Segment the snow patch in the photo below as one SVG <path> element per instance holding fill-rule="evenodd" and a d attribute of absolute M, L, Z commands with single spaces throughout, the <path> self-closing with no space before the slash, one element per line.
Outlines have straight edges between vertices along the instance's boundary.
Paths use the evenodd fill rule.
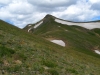
<path fill-rule="evenodd" d="M 95 53 L 100 54 L 100 51 L 99 50 L 95 50 Z"/>
<path fill-rule="evenodd" d="M 29 32 L 32 28 L 29 28 L 28 31 Z"/>
<path fill-rule="evenodd" d="M 40 22 L 33 27 L 36 28 L 42 24 L 44 22 L 42 21 Z"/>
<path fill-rule="evenodd" d="M 42 21 L 38 23 L 33 27 L 29 28 L 28 31 L 28 33 L 31 29 L 36 28 L 42 24 L 44 22 Z M 30 26 L 32 25 L 27 25 Z"/>
<path fill-rule="evenodd" d="M 55 19 L 55 22 L 67 25 L 74 25 L 83 27 L 89 29 L 100 28 L 100 22 L 92 22 L 88 23 L 90 22 L 86 23 L 78 23 L 65 21 L 59 19 Z"/>
<path fill-rule="evenodd" d="M 65 47 L 65 43 L 61 40 L 52 40 L 50 41 L 61 46 Z"/>
<path fill-rule="evenodd" d="M 32 24 L 28 25 L 29 27 L 33 25 L 30 25 Z"/>

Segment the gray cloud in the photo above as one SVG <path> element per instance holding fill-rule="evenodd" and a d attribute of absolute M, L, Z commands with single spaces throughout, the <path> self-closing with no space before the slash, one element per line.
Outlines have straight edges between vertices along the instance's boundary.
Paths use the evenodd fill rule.
<path fill-rule="evenodd" d="M 91 7 L 91 9 L 96 10 L 100 10 L 100 3 L 94 3 Z"/>
<path fill-rule="evenodd" d="M 50 13 L 54 12 L 63 11 L 67 8 L 65 7 L 56 7 L 50 8 L 52 7 L 48 8 L 50 7 L 36 7 L 37 11 L 40 12 Z"/>
<path fill-rule="evenodd" d="M 29 0 L 27 1 L 33 5 L 35 5 L 35 6 L 37 10 L 37 11 L 44 12 L 52 12 L 57 11 L 61 11 L 64 10 L 59 8 L 65 8 L 71 5 L 72 4 L 74 4 L 78 1 L 74 0 L 60 0 L 62 1 L 58 0 L 42 0 L 44 1 L 38 0 Z"/>
<path fill-rule="evenodd" d="M 95 10 L 99 10 L 100 12 L 100 0 L 88 0 L 89 4 L 91 4 L 91 9 Z"/>
<path fill-rule="evenodd" d="M 43 7 L 52 8 L 66 6 L 70 6 L 68 5 L 74 4 L 78 1 L 74 0 L 42 0 L 44 1 L 38 0 L 28 0 L 28 2 L 39 7 Z"/>

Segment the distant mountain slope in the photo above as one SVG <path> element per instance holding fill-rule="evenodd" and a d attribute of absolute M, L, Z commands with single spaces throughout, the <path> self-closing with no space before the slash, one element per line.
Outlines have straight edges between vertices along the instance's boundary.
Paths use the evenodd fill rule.
<path fill-rule="evenodd" d="M 97 24 L 100 24 L 100 22 L 98 21 L 89 22 L 81 23 L 83 22 L 76 23 L 78 22 L 65 21 L 57 18 L 51 15 L 46 15 L 43 19 L 37 23 L 32 25 L 29 28 L 28 26 L 30 25 L 28 25 L 23 29 L 29 32 L 42 37 L 50 41 L 55 40 L 61 40 L 65 42 L 67 48 L 74 48 L 74 49 L 87 54 L 95 56 L 99 56 L 96 54 L 95 55 L 95 50 L 96 50 L 100 51 L 100 37 L 98 35 L 99 30 L 100 32 L 99 28 L 97 32 L 97 29 L 93 29 L 89 30 L 88 28 L 86 29 L 87 28 L 83 28 L 86 23 L 86 27 L 90 27 L 91 23 L 94 23 L 92 24 L 93 26 L 91 27 L 99 27 L 100 25 Z M 41 22 L 42 21 L 44 21 L 36 28 L 34 28 L 34 26 Z M 75 25 L 70 25 L 72 24 L 77 24 L 80 26 Z M 68 23 L 69 25 L 65 25 L 65 23 Z M 61 21 L 58 23 L 59 19 Z M 82 24 L 83 26 L 82 28 L 81 26 Z M 62 23 L 60 23 L 61 22 L 62 20 Z"/>
<path fill-rule="evenodd" d="M 36 32 L 35 30 L 33 31 L 31 30 L 28 32 L 22 30 L 7 23 L 3 21 L 0 21 L 0 75 L 89 75 L 99 75 L 100 73 L 100 56 L 94 53 L 93 51 L 92 55 L 93 54 L 91 57 L 91 51 L 89 56 L 88 54 L 78 51 L 76 47 L 77 46 L 79 45 L 74 45 L 74 42 L 76 42 L 79 40 L 74 41 L 76 40 L 73 41 L 73 37 L 77 38 L 78 34 L 76 35 L 75 36 L 76 32 L 81 34 L 78 36 L 82 36 L 83 33 L 86 35 L 86 34 L 90 36 L 93 34 L 89 33 L 85 33 L 89 30 L 82 28 L 78 31 L 80 32 L 77 31 L 77 27 L 63 26 L 60 25 L 62 24 L 59 24 L 61 27 L 57 28 L 58 24 L 58 22 L 56 27 L 56 22 L 52 23 L 54 28 L 52 28 L 51 24 L 48 24 L 50 25 L 48 29 L 40 33 L 43 29 L 47 28 L 48 23 L 50 23 L 52 22 L 52 17 L 51 20 L 44 19 L 46 20 L 45 25 L 41 25 L 41 27 L 36 28 Z M 49 39 L 53 38 L 57 39 L 61 39 L 65 41 L 66 39 L 65 37 L 69 38 L 67 42 L 66 40 L 66 47 L 63 47 L 55 44 L 48 41 Z M 62 30 L 65 30 L 66 28 L 68 27 L 68 29 L 67 30 L 71 33 L 67 33 Z M 98 44 L 97 41 L 95 41 L 93 40 L 94 43 Z M 99 40 L 99 37 L 95 37 L 96 35 L 95 36 L 91 38 L 98 38 Z M 70 36 L 68 37 L 63 35 L 65 35 L 66 34 Z M 29 32 L 34 32 L 34 34 L 30 33 Z M 43 39 L 45 38 L 48 39 L 48 40 Z M 73 42 L 73 43 L 70 41 L 71 39 Z M 81 33 L 81 32 L 83 32 L 82 35 Z M 65 32 L 64 33 L 64 34 L 61 33 Z M 64 36 L 64 38 L 61 37 Z M 56 37 L 55 35 L 56 32 Z M 73 48 L 72 46 L 73 44 Z"/>

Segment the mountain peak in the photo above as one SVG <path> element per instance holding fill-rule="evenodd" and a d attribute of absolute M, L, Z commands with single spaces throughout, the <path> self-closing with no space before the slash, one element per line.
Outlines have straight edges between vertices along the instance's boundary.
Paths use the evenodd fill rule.
<path fill-rule="evenodd" d="M 50 14 L 47 14 L 44 18 L 48 19 L 53 18 L 55 17 Z"/>
<path fill-rule="evenodd" d="M 52 17 L 52 15 L 50 14 L 48 14 L 44 17 Z"/>

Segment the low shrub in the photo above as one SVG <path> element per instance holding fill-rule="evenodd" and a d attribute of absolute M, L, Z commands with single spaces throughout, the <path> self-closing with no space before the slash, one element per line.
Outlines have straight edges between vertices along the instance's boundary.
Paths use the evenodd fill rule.
<path fill-rule="evenodd" d="M 0 57 L 6 56 L 10 57 L 11 55 L 15 53 L 15 51 L 11 49 L 7 48 L 4 46 L 0 46 Z"/>
<path fill-rule="evenodd" d="M 57 66 L 57 64 L 55 62 L 47 60 L 43 60 L 43 65 L 48 66 L 46 67 L 51 67 L 52 68 Z"/>
<path fill-rule="evenodd" d="M 54 69 L 49 69 L 48 72 L 52 75 L 59 75 L 59 73 Z"/>

